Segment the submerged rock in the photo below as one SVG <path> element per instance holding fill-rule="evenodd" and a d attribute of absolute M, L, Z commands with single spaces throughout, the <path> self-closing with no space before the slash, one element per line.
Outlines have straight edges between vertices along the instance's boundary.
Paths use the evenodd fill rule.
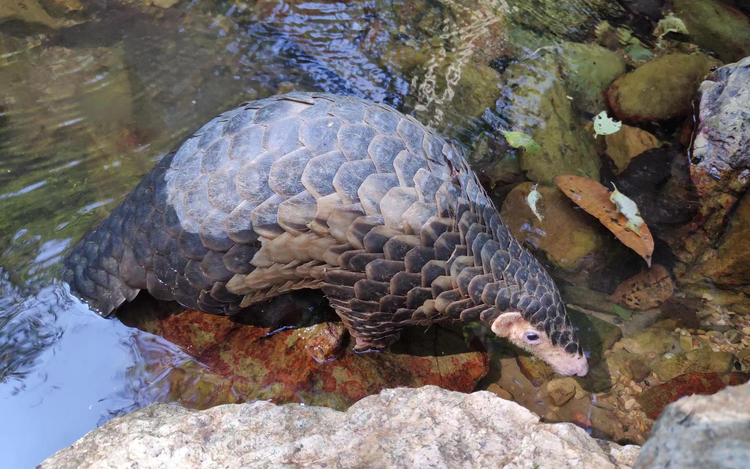
<path fill-rule="evenodd" d="M 726 62 L 736 61 L 750 55 L 750 19 L 743 13 L 724 2 L 716 0 L 674 0 L 672 7 L 674 14 L 684 22 L 688 30 L 690 39 L 704 49 L 716 52 L 721 59 Z"/>
<path fill-rule="evenodd" d="M 592 26 L 603 19 L 620 17 L 625 13 L 623 8 L 615 2 L 603 0 L 507 0 L 511 12 L 511 17 L 514 21 L 539 31 L 546 31 L 563 37 L 574 38 L 582 37 L 589 33 Z"/>
<path fill-rule="evenodd" d="M 645 64 L 634 71 L 617 79 L 608 90 L 609 103 L 619 119 L 632 123 L 662 121 L 685 115 L 691 111 L 691 103 L 701 82 L 708 74 L 712 67 L 719 65 L 718 61 L 701 53 L 693 54 L 678 53 L 661 57 Z"/>
<path fill-rule="evenodd" d="M 305 292 L 280 297 L 258 307 L 264 310 L 240 317 L 217 316 L 189 310 L 176 314 L 143 315 L 143 307 L 131 308 L 133 317 L 123 317 L 123 322 L 163 337 L 176 344 L 206 367 L 211 377 L 229 379 L 239 400 L 268 399 L 278 403 L 295 402 L 345 409 L 358 400 L 387 388 L 402 386 L 416 387 L 431 384 L 458 391 L 470 392 L 487 372 L 489 365 L 487 355 L 467 348 L 459 334 L 440 327 L 407 329 L 398 343 L 388 352 L 364 354 L 354 353 L 341 324 L 320 316 L 320 294 Z M 175 400 L 182 398 L 178 388 L 171 391 Z"/>
<path fill-rule="evenodd" d="M 604 93 L 614 80 L 626 72 L 626 62 L 620 54 L 595 44 L 588 44 L 568 42 L 556 48 L 560 61 L 562 74 L 566 90 L 572 98 L 572 104 L 577 110 L 595 115 L 606 109 Z"/>
<path fill-rule="evenodd" d="M 694 396 L 688 397 L 668 406 L 654 425 L 652 435 L 643 447 L 635 467 L 645 469 L 679 468 L 690 469 L 714 468 L 719 469 L 738 469 L 747 467 L 750 456 L 750 384 L 728 388 L 711 396 Z M 701 379 L 711 379 L 706 376 Z M 739 384 L 735 381 L 729 384 Z M 646 397 L 646 391 L 641 396 Z"/>
<path fill-rule="evenodd" d="M 733 354 L 726 352 L 717 352 L 707 349 L 695 349 L 669 359 L 657 362 L 652 365 L 652 369 L 657 376 L 662 381 L 669 381 L 680 375 L 694 373 L 725 373 L 733 370 L 736 359 Z"/>
<path fill-rule="evenodd" d="M 515 63 L 507 67 L 501 77 L 501 96 L 496 103 L 496 111 L 499 121 L 493 124 L 497 128 L 527 133 L 540 147 L 539 151 L 521 150 L 520 165 L 532 181 L 552 183 L 555 177 L 566 174 L 573 174 L 598 179 L 601 163 L 593 145 L 593 134 L 584 129 L 586 123 L 574 109 L 565 87 L 558 53 L 543 50 L 540 57 Z"/>
<path fill-rule="evenodd" d="M 606 148 L 606 154 L 611 158 L 615 166 L 613 173 L 619 174 L 626 169 L 632 159 L 650 150 L 661 147 L 662 143 L 652 134 L 639 128 L 625 125 L 623 125 L 619 131 L 605 136 Z"/>
<path fill-rule="evenodd" d="M 535 207 L 543 219 L 539 220 L 528 205 L 527 198 L 534 184 L 528 182 L 517 186 L 509 193 L 504 202 L 501 211 L 502 218 L 517 239 L 530 245 L 539 253 L 543 253 L 552 264 L 570 273 L 576 273 L 584 271 L 595 271 L 604 266 L 605 254 L 605 233 L 597 221 L 581 211 L 575 209 L 573 204 L 557 187 L 541 186 L 536 187 L 541 196 Z"/>
<path fill-rule="evenodd" d="M 293 404 L 278 406 L 265 401 L 218 407 L 198 412 L 171 405 L 154 405 L 114 419 L 43 462 L 39 468 L 84 468 L 130 464 L 143 468 L 170 467 L 201 467 L 211 460 L 211 465 L 229 468 L 293 466 L 297 467 L 360 468 L 405 467 L 492 467 L 519 468 L 541 467 L 615 469 L 631 468 L 640 448 L 636 446 L 622 446 L 593 439 L 582 429 L 572 424 L 543 424 L 538 416 L 517 404 L 500 398 L 489 392 L 462 394 L 430 386 L 419 389 L 392 389 L 362 400 L 345 412 Z"/>

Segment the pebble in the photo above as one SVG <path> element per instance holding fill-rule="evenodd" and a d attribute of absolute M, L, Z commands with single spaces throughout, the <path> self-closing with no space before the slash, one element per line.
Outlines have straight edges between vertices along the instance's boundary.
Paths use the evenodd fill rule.
<path fill-rule="evenodd" d="M 624 407 L 627 411 L 629 411 L 633 409 L 636 403 L 636 400 L 634 399 L 629 399 L 629 400 L 625 402 Z"/>
<path fill-rule="evenodd" d="M 487 391 L 491 392 L 497 395 L 497 396 L 506 400 L 512 400 L 513 398 L 511 394 L 496 383 L 493 383 L 488 386 Z"/>
<path fill-rule="evenodd" d="M 595 400 L 591 402 L 594 406 L 602 409 L 611 411 L 615 409 L 615 407 L 613 404 L 606 402 L 602 400 Z"/>
<path fill-rule="evenodd" d="M 680 346 L 682 350 L 686 352 L 692 350 L 693 348 L 693 343 L 692 338 L 685 336 L 681 336 L 680 339 Z"/>
<path fill-rule="evenodd" d="M 726 337 L 729 342 L 733 344 L 738 344 L 741 340 L 741 338 L 739 332 L 735 330 L 731 330 L 726 333 Z"/>
<path fill-rule="evenodd" d="M 748 336 L 750 336 L 750 326 L 746 327 L 745 326 L 742 330 L 742 333 Z"/>

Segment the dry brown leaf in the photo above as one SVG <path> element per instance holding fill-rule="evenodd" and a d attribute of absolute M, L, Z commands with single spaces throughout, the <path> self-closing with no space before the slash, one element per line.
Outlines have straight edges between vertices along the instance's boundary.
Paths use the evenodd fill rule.
<path fill-rule="evenodd" d="M 637 309 L 644 310 L 656 307 L 673 296 L 674 292 L 674 283 L 668 270 L 661 265 L 655 264 L 648 270 L 642 272 L 626 280 L 619 285 L 614 293 L 608 297 L 613 302 L 620 304 L 631 309 Z"/>
<path fill-rule="evenodd" d="M 597 181 L 583 177 L 571 175 L 558 176 L 555 180 L 559 188 L 576 204 L 582 208 L 588 213 L 598 218 L 602 224 L 614 234 L 621 242 L 644 258 L 650 268 L 654 245 L 654 240 L 646 224 L 642 225 L 638 234 L 625 227 L 628 221 L 626 217 L 618 212 L 615 204 L 610 200 L 611 192 Z"/>

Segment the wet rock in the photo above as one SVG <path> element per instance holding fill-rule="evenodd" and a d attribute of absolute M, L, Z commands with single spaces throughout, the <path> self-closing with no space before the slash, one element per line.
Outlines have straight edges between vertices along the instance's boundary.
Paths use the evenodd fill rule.
<path fill-rule="evenodd" d="M 479 119 L 487 108 L 492 108 L 500 93 L 500 73 L 470 56 L 453 53 L 436 54 L 430 49 L 422 49 L 411 43 L 397 45 L 386 52 L 383 59 L 393 69 L 406 78 L 412 77 L 412 92 L 406 98 L 406 106 L 415 110 L 414 114 L 420 121 L 433 127 L 447 135 L 458 132 Z"/>
<path fill-rule="evenodd" d="M 672 8 L 675 15 L 683 21 L 688 29 L 690 40 L 699 45 L 704 49 L 716 52 L 721 59 L 727 63 L 737 61 L 750 55 L 750 18 L 738 10 L 724 2 L 716 0 L 674 0 Z"/>
<path fill-rule="evenodd" d="M 143 308 L 133 312 L 132 317 L 124 317 L 123 322 L 163 337 L 181 347 L 187 353 L 206 366 L 210 373 L 229 379 L 241 400 L 268 399 L 278 403 L 297 402 L 343 409 L 362 398 L 388 388 L 399 386 L 416 387 L 431 384 L 442 386 L 452 390 L 471 391 L 488 370 L 487 354 L 469 350 L 460 334 L 441 328 L 417 328 L 405 330 L 401 340 L 386 353 L 354 354 L 351 342 L 346 348 L 343 325 L 326 321 L 316 325 L 316 316 L 309 316 L 311 308 L 320 308 L 314 299 L 320 296 L 304 294 L 282 296 L 256 308 L 249 317 L 234 318 L 212 315 L 190 310 L 177 314 L 161 314 L 149 317 L 143 314 Z M 261 322 L 260 317 L 279 317 L 272 325 Z M 286 316 L 273 312 L 282 309 Z"/>
<path fill-rule="evenodd" d="M 543 220 L 539 220 L 528 205 L 526 199 L 534 184 L 526 182 L 517 186 L 506 197 L 501 210 L 501 215 L 513 234 L 519 240 L 528 244 L 539 253 L 543 253 L 551 263 L 567 272 L 576 273 L 585 270 L 591 272 L 601 269 L 605 262 L 605 241 L 606 233 L 596 220 L 579 210 L 575 209 L 573 204 L 557 187 L 541 186 L 536 187 L 542 198 L 537 202 L 536 207 Z"/>
<path fill-rule="evenodd" d="M 315 360 L 322 362 L 334 359 L 342 352 L 346 342 L 347 336 L 347 331 L 345 326 L 341 323 L 320 323 L 302 330 L 303 337 L 306 342 L 305 349 Z"/>
<path fill-rule="evenodd" d="M 565 88 L 559 55 L 556 51 L 540 50 L 536 58 L 513 63 L 504 70 L 501 79 L 501 96 L 496 103 L 497 122 L 491 122 L 496 128 L 524 132 L 530 135 L 542 150 L 538 152 L 521 151 L 520 163 L 528 178 L 535 181 L 551 183 L 557 175 L 572 174 L 599 179 L 600 160 L 594 149 L 592 134 L 584 129 L 586 122 L 574 109 Z"/>
<path fill-rule="evenodd" d="M 531 383 L 534 387 L 538 387 L 552 378 L 555 374 L 555 373 L 551 366 L 536 357 L 532 355 L 519 355 L 517 358 L 517 363 L 521 372 Z"/>
<path fill-rule="evenodd" d="M 606 148 L 606 153 L 613 161 L 615 165 L 614 173 L 619 174 L 626 169 L 632 159 L 645 152 L 653 149 L 661 147 L 662 143 L 654 136 L 650 133 L 637 127 L 622 125 L 619 131 L 605 136 Z"/>
<path fill-rule="evenodd" d="M 510 18 L 515 22 L 522 24 L 539 31 L 547 31 L 556 35 L 571 38 L 578 38 L 586 36 L 597 22 L 605 18 L 615 18 L 624 15 L 624 10 L 618 4 L 604 0 L 544 0 L 540 1 L 518 0 L 507 0 L 511 13 Z"/>
<path fill-rule="evenodd" d="M 667 405 L 685 396 L 690 396 L 695 394 L 704 395 L 714 394 L 727 386 L 734 386 L 745 383 L 750 379 L 750 374 L 733 372 L 724 374 L 716 373 L 699 373 L 682 375 L 668 382 L 646 390 L 638 396 L 637 400 L 649 418 L 656 419 Z M 654 429 L 654 434 L 659 433 L 659 426 L 658 422 Z M 688 398 L 675 406 L 679 407 L 682 403 L 694 398 Z M 723 394 L 718 394 L 717 399 L 721 398 Z M 729 420 L 735 420 L 735 415 Z M 715 467 L 710 465 L 700 467 Z M 667 409 L 667 415 L 671 412 Z"/>
<path fill-rule="evenodd" d="M 212 465 L 230 468 L 246 467 L 321 466 L 332 468 L 357 467 L 486 467 L 527 468 L 532 461 L 540 467 L 586 467 L 608 469 L 630 469 L 639 447 L 600 443 L 574 424 L 541 424 L 539 417 L 516 403 L 501 399 L 489 392 L 462 394 L 430 386 L 419 389 L 392 389 L 362 400 L 345 412 L 293 404 L 278 406 L 265 401 L 218 407 L 198 412 L 171 405 L 154 405 L 114 419 L 45 461 L 39 468 L 83 468 L 129 464 L 142 468 L 171 467 L 200 467 L 210 460 Z"/>
<path fill-rule="evenodd" d="M 487 391 L 491 392 L 503 399 L 508 400 L 513 400 L 513 396 L 507 391 L 501 387 L 496 383 L 492 383 L 487 387 Z"/>
<path fill-rule="evenodd" d="M 596 364 L 606 351 L 611 349 L 615 343 L 619 341 L 622 337 L 622 332 L 619 327 L 606 321 L 600 319 L 590 314 L 585 314 L 569 307 L 568 314 L 572 323 L 576 325 L 580 344 L 584 351 L 590 352 L 589 363 Z"/>
<path fill-rule="evenodd" d="M 647 16 L 653 20 L 657 20 L 662 17 L 662 7 L 664 3 L 664 0 L 623 0 L 622 3 L 636 14 L 642 14 Z"/>
<path fill-rule="evenodd" d="M 699 197 L 696 204 L 699 209 L 691 222 L 680 229 L 675 236 L 676 253 L 682 263 L 675 268 L 676 280 L 682 289 L 698 297 L 707 292 L 715 292 L 728 307 L 745 312 L 750 311 L 748 296 L 750 289 L 747 265 L 747 243 L 740 243 L 745 231 L 750 210 L 750 202 L 739 197 L 750 185 L 750 125 L 745 117 L 750 102 L 750 57 L 738 63 L 722 67 L 701 85 L 699 123 L 694 141 L 690 173 Z M 733 225 L 725 235 L 729 219 Z M 717 285 L 723 288 L 716 292 Z"/>
<path fill-rule="evenodd" d="M 60 17 L 75 12 L 81 12 L 86 10 L 86 6 L 79 0 L 40 0 L 40 3 L 45 10 L 53 17 Z"/>
<path fill-rule="evenodd" d="M 694 271 L 689 273 L 689 278 L 704 283 L 711 283 L 727 288 L 734 288 L 740 293 L 750 294 L 750 243 L 746 240 L 750 239 L 750 198 L 746 195 L 741 199 L 724 236 L 722 237 L 718 248 L 709 250 L 705 253 Z M 706 280 L 700 281 L 701 275 Z"/>
<path fill-rule="evenodd" d="M 6 1 L 0 2 L 0 24 L 9 21 L 17 21 L 45 26 L 50 28 L 57 29 L 64 24 L 59 20 L 50 16 L 48 12 L 43 8 L 37 0 L 15 0 L 13 1 Z"/>
<path fill-rule="evenodd" d="M 169 8 L 175 5 L 180 1 L 178 0 L 152 0 L 154 5 L 160 8 Z"/>
<path fill-rule="evenodd" d="M 639 359 L 633 359 L 629 364 L 630 370 L 634 381 L 640 382 L 646 379 L 651 373 L 651 369 L 643 360 Z"/>
<path fill-rule="evenodd" d="M 683 354 L 664 360 L 652 364 L 652 369 L 657 376 L 662 381 L 669 381 L 682 374 L 697 373 L 725 373 L 733 370 L 736 359 L 733 354 L 726 352 L 715 352 L 709 349 L 696 349 Z"/>
<path fill-rule="evenodd" d="M 671 331 L 660 329 L 650 329 L 642 332 L 634 336 L 625 338 L 620 341 L 622 348 L 630 353 L 636 354 L 657 356 L 672 351 L 678 346 L 678 341 Z"/>
<path fill-rule="evenodd" d="M 618 303 L 630 309 L 639 309 L 644 310 L 653 308 L 672 297 L 674 293 L 674 284 L 668 270 L 660 265 L 656 264 L 647 270 L 642 272 L 620 284 L 614 293 L 609 297 L 611 301 Z"/>
<path fill-rule="evenodd" d="M 662 121 L 688 114 L 691 110 L 691 103 L 701 82 L 708 74 L 712 68 L 720 63 L 704 54 L 685 54 L 679 53 L 661 57 L 645 64 L 634 71 L 617 79 L 608 90 L 608 102 L 619 119 L 632 123 Z"/>
<path fill-rule="evenodd" d="M 693 341 L 691 337 L 681 335 L 679 341 L 681 349 L 685 352 L 687 352 L 693 350 Z"/>
<path fill-rule="evenodd" d="M 566 90 L 572 98 L 572 104 L 577 110 L 592 114 L 597 114 L 606 108 L 605 104 L 604 91 L 611 85 L 614 80 L 626 72 L 626 61 L 616 53 L 598 45 L 567 42 L 557 48 Z"/>
<path fill-rule="evenodd" d="M 499 187 L 514 186 L 526 180 L 521 169 L 517 151 L 513 150 L 504 139 L 494 138 L 485 131 L 476 140 L 472 151 L 467 155 L 467 159 L 472 169 L 483 181 L 487 181 L 489 186 L 495 188 Z"/>
<path fill-rule="evenodd" d="M 580 386 L 574 378 L 563 378 L 561 379 L 555 379 L 548 382 L 545 388 L 545 395 L 549 397 L 556 407 L 562 406 L 575 397 L 579 392 Z M 580 393 L 582 394 L 585 392 L 581 389 Z"/>

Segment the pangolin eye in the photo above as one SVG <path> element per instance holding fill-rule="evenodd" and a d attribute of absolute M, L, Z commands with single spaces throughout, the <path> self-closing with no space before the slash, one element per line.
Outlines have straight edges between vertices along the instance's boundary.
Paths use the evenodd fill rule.
<path fill-rule="evenodd" d="M 539 341 L 539 336 L 537 333 L 533 333 L 529 332 L 530 333 L 526 333 L 525 337 L 528 343 L 535 343 Z"/>

